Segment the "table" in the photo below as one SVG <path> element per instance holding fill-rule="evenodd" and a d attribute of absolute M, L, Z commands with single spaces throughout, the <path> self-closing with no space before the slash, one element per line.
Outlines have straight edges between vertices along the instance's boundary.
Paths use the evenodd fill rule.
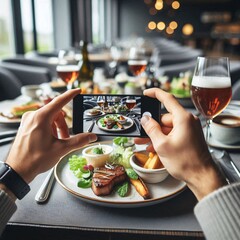
<path fill-rule="evenodd" d="M 139 208 L 118 208 L 102 207 L 84 202 L 68 193 L 56 182 L 48 201 L 44 204 L 39 204 L 35 202 L 34 198 L 37 191 L 48 173 L 43 173 L 36 177 L 30 185 L 32 191 L 22 200 L 17 202 L 18 210 L 11 218 L 2 237 L 3 240 L 8 239 L 76 239 L 74 238 L 83 239 L 144 239 L 204 239 L 201 229 L 193 213 L 193 209 L 197 201 L 193 194 L 187 189 L 177 196 L 167 201 L 151 206 Z M 1 155 L 0 158 L 1 162 L 5 160 L 11 144 L 0 146 Z M 238 152 L 230 152 L 233 159 L 237 166 L 240 167 L 240 162 L 237 161 L 239 154 Z M 0 131 L 12 129 L 12 127 L 0 125 Z"/>

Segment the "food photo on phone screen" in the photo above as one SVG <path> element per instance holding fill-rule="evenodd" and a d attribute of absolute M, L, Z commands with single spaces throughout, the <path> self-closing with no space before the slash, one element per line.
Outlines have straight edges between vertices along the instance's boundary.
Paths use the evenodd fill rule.
<path fill-rule="evenodd" d="M 73 99 L 73 133 L 76 134 L 82 132 L 92 132 L 99 135 L 116 136 L 138 136 L 136 137 L 146 136 L 145 130 L 141 127 L 140 120 L 143 114 L 146 114 L 151 116 L 158 121 L 160 114 L 160 106 L 159 102 L 155 99 L 140 95 L 88 95 L 79 95 Z"/>

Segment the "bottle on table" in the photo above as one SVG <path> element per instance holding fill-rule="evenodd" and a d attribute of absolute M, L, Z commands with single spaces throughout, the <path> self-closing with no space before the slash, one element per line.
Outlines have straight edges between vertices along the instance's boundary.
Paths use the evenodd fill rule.
<path fill-rule="evenodd" d="M 88 43 L 85 41 L 80 41 L 80 43 L 82 58 L 79 62 L 79 74 L 77 80 L 74 82 L 73 87 L 74 88 L 80 87 L 82 89 L 82 93 L 92 93 L 93 87 L 93 68 L 89 60 L 88 51 Z"/>

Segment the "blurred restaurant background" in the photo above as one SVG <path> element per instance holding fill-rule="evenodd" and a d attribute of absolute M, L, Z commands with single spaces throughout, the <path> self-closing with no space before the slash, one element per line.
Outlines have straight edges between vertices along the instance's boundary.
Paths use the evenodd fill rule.
<path fill-rule="evenodd" d="M 83 39 L 87 44 L 88 58 L 93 72 L 92 76 L 94 83 L 99 86 L 94 91 L 98 93 L 139 93 L 145 88 L 155 86 L 174 91 L 175 84 L 186 90 L 198 56 L 228 56 L 231 61 L 230 67 L 233 86 L 240 78 L 240 2 L 235 0 L 103 0 L 1 0 L 0 7 L 0 100 L 17 98 L 21 93 L 21 87 L 25 85 L 48 83 L 56 91 L 60 80 L 55 68 L 60 64 L 60 53 L 66 57 L 66 64 L 74 64 L 79 65 L 83 61 L 80 43 Z M 144 50 L 148 64 L 144 72 L 139 76 L 139 81 L 133 81 L 134 76 L 127 63 L 131 48 Z M 182 83 L 177 82 L 180 78 Z M 125 89 L 126 87 L 135 89 Z"/>

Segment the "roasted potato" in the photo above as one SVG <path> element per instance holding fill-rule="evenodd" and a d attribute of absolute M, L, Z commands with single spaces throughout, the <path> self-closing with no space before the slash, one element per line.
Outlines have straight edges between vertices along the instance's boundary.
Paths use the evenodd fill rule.
<path fill-rule="evenodd" d="M 144 165 L 144 168 L 151 169 L 155 169 L 162 168 L 163 166 L 163 165 L 159 158 L 157 154 L 155 153 L 152 158 L 149 157 L 147 161 Z"/>
<path fill-rule="evenodd" d="M 141 178 L 139 176 L 139 178 L 135 180 L 136 179 L 132 179 L 130 178 L 131 185 L 132 184 L 140 195 L 145 199 L 150 199 L 151 197 L 150 193 L 147 187 Z"/>
<path fill-rule="evenodd" d="M 144 154 L 146 153 L 140 152 L 135 152 L 134 154 L 136 158 L 140 165 L 141 164 L 143 167 L 144 165 L 147 161 L 148 159 L 148 155 Z"/>

